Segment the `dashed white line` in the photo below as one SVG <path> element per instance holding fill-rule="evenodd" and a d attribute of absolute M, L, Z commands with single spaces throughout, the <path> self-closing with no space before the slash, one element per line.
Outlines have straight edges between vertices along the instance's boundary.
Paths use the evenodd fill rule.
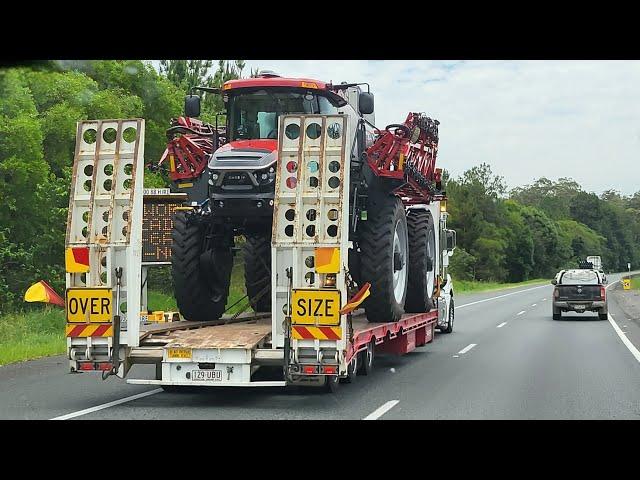
<path fill-rule="evenodd" d="M 84 415 L 91 413 L 114 406 L 134 400 L 155 394 L 164 391 L 161 389 L 157 389 L 145 392 L 135 395 L 117 400 L 93 407 L 64 415 L 50 419 L 53 420 L 64 420 Z"/>
<path fill-rule="evenodd" d="M 530 306 L 534 307 L 538 305 L 537 304 L 535 303 Z"/>
<path fill-rule="evenodd" d="M 543 298 L 542 301 L 546 301 L 547 299 L 548 298 Z"/>
<path fill-rule="evenodd" d="M 517 314 L 518 316 L 523 314 L 527 312 L 525 311 L 521 311 Z"/>
<path fill-rule="evenodd" d="M 507 324 L 507 322 L 502 322 L 501 324 L 497 325 L 496 329 L 497 328 L 500 328 Z"/>
<path fill-rule="evenodd" d="M 458 309 L 477 304 L 497 299 L 516 294 L 522 293 L 536 289 L 542 288 L 544 287 L 548 287 L 548 285 L 542 285 L 535 287 L 531 288 L 497 296 L 486 299 L 481 300 L 457 306 L 456 305 L 456 309 Z"/>
<path fill-rule="evenodd" d="M 383 415 L 392 408 L 399 403 L 399 400 L 392 400 L 387 402 L 377 409 L 365 417 L 363 420 L 375 420 Z"/>
<path fill-rule="evenodd" d="M 478 344 L 474 344 L 472 343 L 467 346 L 457 353 L 460 354 L 464 354 L 466 353 L 476 346 Z"/>

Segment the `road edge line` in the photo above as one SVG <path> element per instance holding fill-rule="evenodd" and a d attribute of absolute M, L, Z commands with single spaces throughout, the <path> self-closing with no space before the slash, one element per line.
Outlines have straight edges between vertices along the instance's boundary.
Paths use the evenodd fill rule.
<path fill-rule="evenodd" d="M 51 420 L 66 420 L 98 411 L 114 406 L 134 400 L 152 395 L 164 391 L 160 388 L 153 390 L 134 395 L 110 402 L 93 407 L 88 408 L 50 419 Z"/>
<path fill-rule="evenodd" d="M 500 298 L 529 291 L 545 287 L 548 287 L 548 285 L 541 285 L 531 288 L 527 289 L 509 293 L 473 302 L 461 305 L 456 305 L 455 308 L 458 309 L 477 304 L 493 300 Z"/>

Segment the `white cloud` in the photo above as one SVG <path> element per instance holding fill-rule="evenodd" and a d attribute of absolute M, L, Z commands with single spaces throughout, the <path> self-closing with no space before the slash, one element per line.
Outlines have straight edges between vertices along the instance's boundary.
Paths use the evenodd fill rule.
<path fill-rule="evenodd" d="M 522 185 L 542 176 L 550 178 L 572 177 L 586 189 L 598 192 L 613 187 L 628 195 L 640 189 L 640 61 L 389 61 L 247 60 L 247 72 L 251 68 L 271 69 L 284 76 L 316 78 L 327 81 L 369 82 L 376 99 L 376 124 L 382 126 L 404 120 L 408 111 L 424 111 L 441 122 L 439 164 L 456 175 L 481 162 L 489 163 L 495 173 L 503 175 L 510 186 Z"/>
<path fill-rule="evenodd" d="M 278 60 L 247 60 L 245 73 L 254 68 L 273 70 L 284 76 L 313 78 L 326 81 L 369 82 L 376 98 L 376 123 L 379 127 L 403 121 L 409 111 L 423 111 L 440 121 L 439 165 L 447 169 L 455 176 L 482 162 L 488 162 L 495 173 L 504 176 L 509 186 L 525 185 L 542 176 L 553 179 L 570 176 L 589 191 L 601 192 L 612 187 L 630 195 L 640 189 L 640 61 L 454 61 Z"/>

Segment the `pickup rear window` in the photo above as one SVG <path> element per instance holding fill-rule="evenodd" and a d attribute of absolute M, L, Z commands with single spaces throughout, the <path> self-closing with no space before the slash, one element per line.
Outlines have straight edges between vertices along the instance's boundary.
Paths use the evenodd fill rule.
<path fill-rule="evenodd" d="M 563 285 L 574 285 L 599 284 L 599 278 L 597 274 L 593 271 L 589 270 L 584 270 L 582 271 L 568 271 L 563 274 L 559 283 Z"/>

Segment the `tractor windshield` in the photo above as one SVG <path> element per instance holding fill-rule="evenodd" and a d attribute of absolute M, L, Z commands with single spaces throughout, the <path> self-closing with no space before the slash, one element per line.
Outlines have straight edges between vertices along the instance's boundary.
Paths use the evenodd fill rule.
<path fill-rule="evenodd" d="M 337 109 L 326 97 L 308 92 L 278 91 L 271 91 L 263 89 L 247 93 L 230 95 L 228 106 L 230 133 L 230 140 L 249 139 L 277 139 L 278 124 L 279 116 L 285 114 L 337 114 Z"/>

